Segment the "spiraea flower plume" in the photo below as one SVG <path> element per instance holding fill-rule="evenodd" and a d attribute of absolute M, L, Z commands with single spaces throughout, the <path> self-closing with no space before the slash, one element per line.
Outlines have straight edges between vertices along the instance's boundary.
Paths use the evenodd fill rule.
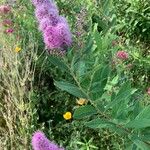
<path fill-rule="evenodd" d="M 40 131 L 38 131 L 34 133 L 32 137 L 32 144 L 33 150 L 64 150 L 64 148 L 61 148 L 56 144 L 48 140 L 44 133 Z"/>
<path fill-rule="evenodd" d="M 66 18 L 63 17 L 59 15 L 59 13 L 58 9 L 53 0 L 32 0 L 33 4 L 35 7 L 35 15 L 39 23 L 39 30 L 43 33 L 43 37 L 46 48 L 50 51 L 49 52 L 53 51 L 55 49 L 56 51 L 56 49 L 60 51 L 60 53 L 66 51 L 66 48 L 70 46 L 71 46 L 72 40 L 72 35 L 68 24 Z"/>

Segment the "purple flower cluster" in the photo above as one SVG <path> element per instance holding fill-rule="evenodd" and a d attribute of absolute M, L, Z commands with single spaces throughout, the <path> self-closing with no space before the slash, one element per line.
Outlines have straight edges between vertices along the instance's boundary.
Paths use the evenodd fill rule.
<path fill-rule="evenodd" d="M 64 150 L 64 148 L 60 148 L 59 146 L 52 142 L 47 139 L 43 132 L 39 131 L 38 131 L 36 132 L 35 132 L 32 138 L 32 144 L 33 150 Z"/>
<path fill-rule="evenodd" d="M 39 23 L 39 29 L 43 34 L 44 42 L 45 44 L 47 49 L 51 51 L 54 49 L 59 49 L 63 51 L 65 51 L 65 48 L 70 46 L 72 42 L 72 37 L 67 20 L 63 17 L 59 15 L 59 12 L 57 7 L 53 1 L 54 0 L 32 0 L 33 4 L 35 7 L 35 15 Z"/>

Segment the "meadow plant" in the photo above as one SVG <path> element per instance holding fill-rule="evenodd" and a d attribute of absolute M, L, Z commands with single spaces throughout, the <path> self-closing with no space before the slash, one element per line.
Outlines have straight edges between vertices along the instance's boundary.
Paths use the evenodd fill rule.
<path fill-rule="evenodd" d="M 82 8 L 78 14 L 77 14 L 75 27 L 76 29 L 76 33 L 75 33 L 78 39 L 80 39 L 78 43 L 78 46 L 81 48 L 83 48 L 84 44 L 85 44 L 82 39 L 83 39 L 84 35 L 85 37 L 86 31 L 84 30 L 84 26 L 85 27 L 87 22 L 84 20 L 87 20 L 87 10 L 84 8 Z"/>
<path fill-rule="evenodd" d="M 8 19 L 7 19 L 6 19 L 2 21 L 3 26 L 7 26 L 5 27 L 10 26 L 14 23 L 10 20 Z"/>
<path fill-rule="evenodd" d="M 46 136 L 45 136 L 43 132 L 39 131 L 38 131 L 36 132 L 35 132 L 32 138 L 32 146 L 34 150 L 64 150 L 64 148 L 63 148 L 57 147 L 59 146 L 54 143 L 48 140 Z"/>
<path fill-rule="evenodd" d="M 55 86 L 65 91 L 79 99 L 77 102 L 78 106 L 73 107 L 72 98 L 69 108 L 70 112 L 63 114 L 64 110 L 56 109 L 57 104 L 52 104 L 54 113 L 61 113 L 62 119 L 69 120 L 60 127 L 53 119 L 52 126 L 54 129 L 54 135 L 58 140 L 63 138 L 63 142 L 68 141 L 74 142 L 81 138 L 81 142 L 77 142 L 76 147 L 72 148 L 72 144 L 64 144 L 69 150 L 74 149 L 80 149 L 80 144 L 86 149 L 120 149 L 120 143 L 113 138 L 109 131 L 105 134 L 101 134 L 103 138 L 99 139 L 96 133 L 97 131 L 110 130 L 113 135 L 116 134 L 124 138 L 123 143 L 127 149 L 137 149 L 150 150 L 149 134 L 150 120 L 150 106 L 144 106 L 139 98 L 136 98 L 137 90 L 131 87 L 130 79 L 122 74 L 122 69 L 120 76 L 116 71 L 111 69 L 109 58 L 111 57 L 108 53 L 112 51 L 116 51 L 115 47 L 110 49 L 111 41 L 111 34 L 107 33 L 106 35 L 100 34 L 99 26 L 102 25 L 104 32 L 108 26 L 105 22 L 96 22 L 97 26 L 93 20 L 94 31 L 93 28 L 89 31 L 85 47 L 81 46 L 80 51 L 84 55 L 79 55 L 73 51 L 67 55 L 69 57 L 61 59 L 57 57 L 50 56 L 46 58 L 55 66 L 66 73 L 65 80 L 61 81 L 57 78 L 54 82 Z M 39 42 L 33 37 L 37 37 L 33 29 L 33 21 L 19 17 L 21 27 L 21 31 L 30 31 L 25 34 L 19 34 L 20 37 L 16 44 L 16 37 L 12 35 L 11 40 L 1 38 L 0 43 L 2 43 L 0 54 L 0 75 L 1 79 L 0 84 L 0 97 L 2 101 L 0 101 L 0 125 L 2 120 L 3 125 L 0 129 L 0 135 L 2 135 L 2 141 L 0 138 L 0 147 L 3 149 L 30 149 L 30 140 L 31 134 L 39 128 L 39 119 L 42 115 L 36 116 L 38 110 L 35 106 L 35 100 L 37 105 L 41 105 L 38 100 L 39 99 L 50 101 L 52 87 L 50 83 L 50 91 L 42 82 L 38 85 L 35 75 L 38 74 L 35 69 L 38 69 L 36 62 L 39 58 L 36 50 L 40 49 Z M 59 52 L 66 51 L 66 47 L 70 46 L 72 42 L 72 36 L 66 19 L 60 15 L 57 7 L 52 0 L 32 0 L 35 10 L 35 15 L 39 23 L 39 29 L 43 34 L 44 42 L 50 53 L 57 48 Z M 32 138 L 32 146 L 34 150 L 65 150 L 49 140 L 41 131 L 36 131 Z M 82 37 L 88 32 L 84 27 L 86 12 L 81 10 L 77 17 L 77 21 L 76 28 L 78 37 L 77 42 L 85 42 Z M 95 137 L 82 144 L 84 137 L 82 133 L 85 126 L 95 130 L 94 134 L 88 132 L 86 135 Z M 0 6 L 0 10 L 3 20 L 8 18 L 7 14 L 11 11 L 10 6 Z M 128 60 L 129 54 L 124 51 L 118 51 L 115 56 L 120 60 Z M 15 30 L 9 21 L 3 24 L 6 33 L 11 33 Z M 43 88 L 47 93 L 39 90 L 35 96 L 32 80 L 35 84 Z M 102 140 L 106 143 L 106 148 L 102 147 L 101 141 L 97 141 L 98 148 L 91 147 L 95 139 Z M 106 1 L 105 6 L 107 8 L 104 14 L 106 19 L 108 11 L 108 1 Z M 49 72 L 44 71 L 51 76 L 56 70 L 52 68 Z M 79 128 L 79 132 L 73 127 L 73 121 Z M 47 109 L 42 107 L 47 114 L 49 113 L 49 104 Z M 118 143 L 118 147 L 112 148 L 108 141 L 116 146 Z M 51 66 L 40 63 L 45 67 L 49 69 Z M 150 95 L 150 88 L 148 88 L 145 93 Z M 75 137 L 71 135 L 72 131 L 71 128 L 73 129 Z M 111 44 L 117 46 L 117 41 Z M 58 94 L 55 98 L 58 104 Z M 58 76 L 65 77 L 58 72 Z M 41 121 L 47 123 L 45 118 Z M 51 131 L 50 125 L 47 129 Z M 48 116 L 48 121 L 52 118 Z M 89 8 L 91 2 L 89 0 Z M 130 68 L 130 64 L 126 67 Z M 56 131 L 60 131 L 58 135 Z M 91 12 L 88 8 L 88 13 Z M 3 36 L 3 31 L 0 35 Z M 68 104 L 65 101 L 65 106 Z M 61 95 L 60 97 L 66 97 Z M 65 137 L 71 137 L 70 139 Z M 67 3 L 63 1 L 62 3 Z M 51 139 L 53 139 L 52 134 Z"/>
<path fill-rule="evenodd" d="M 14 31 L 14 29 L 12 28 L 8 28 L 10 29 L 7 29 L 3 32 L 10 34 L 8 33 L 13 33 Z"/>
<path fill-rule="evenodd" d="M 56 7 L 55 2 L 54 4 L 52 0 L 32 0 L 33 5 L 36 7 L 43 5 L 41 4 L 49 5 L 49 6 L 57 8 L 57 5 Z"/>
<path fill-rule="evenodd" d="M 99 33 L 97 27 L 94 31 L 90 31 L 94 38 L 92 39 L 89 38 L 86 46 L 82 52 L 83 54 L 80 58 L 77 53 L 73 53 L 68 60 L 59 60 L 59 58 L 48 59 L 60 69 L 64 70 L 72 77 L 73 81 L 71 81 L 68 79 L 63 79 L 63 81 L 57 81 L 55 80 L 54 84 L 60 89 L 69 93 L 78 98 L 86 99 L 89 102 L 84 105 L 75 108 L 73 114 L 73 120 L 77 119 L 78 120 L 83 123 L 86 127 L 100 131 L 103 129 L 109 129 L 112 133 L 116 133 L 121 136 L 125 139 L 125 148 L 131 149 L 135 147 L 138 149 L 149 150 L 149 141 L 145 138 L 148 132 L 150 125 L 150 116 L 148 112 L 150 111 L 150 106 L 143 106 L 140 100 L 140 97 L 137 97 L 137 89 L 133 88 L 130 79 L 126 77 L 123 73 L 126 71 L 122 70 L 118 70 L 121 72 L 116 72 L 112 69 L 110 64 L 109 59 L 101 59 L 105 53 L 101 53 L 103 50 L 103 43 L 107 49 L 108 52 L 111 47 L 112 43 L 110 34 L 102 35 Z M 123 61 L 128 60 L 129 56 L 128 52 L 121 50 L 116 53 L 117 58 Z M 67 114 L 63 118 L 70 119 Z M 97 47 L 95 49 L 95 43 Z M 70 63 L 69 60 L 73 60 Z M 115 149 L 120 149 L 119 147 Z"/>
<path fill-rule="evenodd" d="M 6 5 L 1 5 L 0 8 L 0 14 L 8 14 L 11 10 L 10 6 Z"/>
<path fill-rule="evenodd" d="M 8 5 L 1 5 L 0 8 L 0 14 L 1 18 L 0 19 L 1 19 L 0 24 L 1 27 L 0 27 L 4 32 L 5 33 L 7 34 L 12 33 L 14 32 L 13 25 L 13 23 L 10 18 L 11 7 Z"/>
<path fill-rule="evenodd" d="M 117 55 L 118 58 L 123 60 L 127 60 L 128 58 L 129 57 L 127 52 L 123 51 L 118 51 L 116 55 Z"/>
<path fill-rule="evenodd" d="M 70 31 L 69 26 L 66 19 L 63 17 L 59 15 L 59 12 L 57 7 L 53 1 L 43 0 L 44 1 L 32 0 L 33 4 L 35 7 L 35 15 L 39 23 L 39 30 L 42 31 L 45 45 L 46 45 L 46 47 L 49 51 L 50 52 L 55 49 L 59 49 L 61 51 L 66 51 L 66 47 L 71 46 L 72 40 L 71 32 Z"/>
<path fill-rule="evenodd" d="M 35 125 L 37 117 L 33 117 L 35 109 L 31 106 L 32 100 L 31 102 L 32 84 L 32 80 L 34 77 L 34 73 L 36 61 L 35 59 L 37 56 L 37 50 L 34 46 L 35 41 L 34 38 L 34 34 L 22 34 L 17 35 L 18 31 L 12 34 L 15 30 L 16 31 L 14 27 L 19 25 L 18 24 L 14 15 L 16 14 L 8 13 L 12 9 L 7 5 L 0 8 L 2 13 L 2 9 L 5 14 L 1 14 L 0 19 L 2 30 L 0 30 L 0 44 L 1 42 L 0 51 L 0 108 L 0 149 L 4 150 L 8 149 L 12 150 L 13 149 L 30 149 L 30 145 L 28 142 L 29 137 L 35 129 Z M 21 44 L 21 40 L 27 40 L 28 38 L 30 42 L 26 42 L 25 45 Z M 24 37 L 18 40 L 16 36 Z M 6 36 L 11 34 L 13 36 Z M 13 24 L 12 21 L 10 21 L 13 20 Z"/>

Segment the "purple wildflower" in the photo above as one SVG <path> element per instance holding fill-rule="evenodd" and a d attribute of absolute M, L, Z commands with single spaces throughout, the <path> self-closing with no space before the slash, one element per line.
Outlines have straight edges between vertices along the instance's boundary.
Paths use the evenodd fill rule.
<path fill-rule="evenodd" d="M 61 16 L 59 16 L 59 22 L 64 23 L 65 23 L 68 28 L 69 28 L 68 23 L 65 17 Z"/>
<path fill-rule="evenodd" d="M 48 26 L 55 26 L 59 23 L 65 23 L 68 29 L 69 29 L 69 27 L 67 23 L 67 20 L 63 17 L 61 16 L 57 17 L 59 16 L 56 17 L 52 16 L 54 17 L 50 16 L 52 17 L 42 19 L 39 23 L 39 30 L 41 31 L 45 31 Z"/>
<path fill-rule="evenodd" d="M 44 4 L 45 5 L 49 6 L 51 8 L 57 9 L 57 7 L 53 1 L 51 0 L 32 0 L 32 2 L 35 7 L 39 7 Z"/>
<path fill-rule="evenodd" d="M 39 22 L 39 30 L 43 32 L 44 41 L 47 48 L 51 50 L 49 51 L 52 51 L 52 49 L 60 49 L 61 51 L 65 51 L 65 48 L 71 45 L 72 41 L 72 38 L 68 23 L 67 24 L 67 20 L 64 17 L 60 16 L 59 17 L 59 12 L 56 5 L 55 4 L 52 0 L 48 1 L 49 0 L 32 0 L 33 3 L 36 8 L 35 11 L 35 15 L 37 19 Z"/>
<path fill-rule="evenodd" d="M 39 131 L 35 132 L 32 138 L 32 146 L 34 150 L 64 150 L 64 149 L 59 147 L 54 143 L 48 140 L 46 136 L 45 136 L 43 132 Z"/>
<path fill-rule="evenodd" d="M 37 19 L 40 23 L 41 20 L 46 18 L 49 17 L 49 19 L 57 19 L 59 15 L 57 10 L 52 8 L 53 9 L 49 9 L 49 7 L 45 5 L 41 5 L 41 6 L 36 8 L 35 13 Z"/>
<path fill-rule="evenodd" d="M 65 23 L 59 23 L 55 26 L 48 26 L 45 31 L 44 36 L 44 41 L 47 46 L 48 49 L 62 48 L 64 47 L 65 49 L 65 46 L 70 46 L 72 41 L 71 39 L 71 35 L 68 27 Z"/>
<path fill-rule="evenodd" d="M 41 20 L 39 24 L 39 29 L 40 31 L 44 31 L 47 27 L 53 24 L 51 20 L 48 19 L 50 18 L 45 18 Z"/>
<path fill-rule="evenodd" d="M 33 5 L 36 7 L 42 4 L 47 3 L 50 1 L 48 0 L 32 0 Z"/>

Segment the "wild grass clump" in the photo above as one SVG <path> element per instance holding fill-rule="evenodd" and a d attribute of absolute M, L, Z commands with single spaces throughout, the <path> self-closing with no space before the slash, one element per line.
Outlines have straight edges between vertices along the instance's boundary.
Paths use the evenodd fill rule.
<path fill-rule="evenodd" d="M 36 125 L 32 123 L 36 123 L 36 111 L 33 107 L 32 101 L 31 98 L 31 94 L 33 90 L 32 84 L 34 76 L 34 72 L 36 64 L 37 54 L 34 44 L 30 45 L 30 47 L 24 47 L 16 42 L 16 39 L 12 37 L 8 37 L 7 40 L 3 38 L 0 41 L 2 43 L 1 52 L 1 56 L 0 60 L 1 66 L 0 76 L 1 80 L 0 85 L 0 94 L 1 92 L 0 99 L 1 99 L 0 104 L 1 127 L 1 131 L 0 132 L 2 136 L 1 143 L 1 147 L 5 149 L 11 149 L 17 147 L 21 149 L 28 149 L 29 147 L 29 141 L 30 135 L 33 131 Z M 20 51 L 16 51 L 16 46 L 20 46 Z M 30 43 L 33 39 L 33 36 L 28 38 L 31 39 Z"/>

